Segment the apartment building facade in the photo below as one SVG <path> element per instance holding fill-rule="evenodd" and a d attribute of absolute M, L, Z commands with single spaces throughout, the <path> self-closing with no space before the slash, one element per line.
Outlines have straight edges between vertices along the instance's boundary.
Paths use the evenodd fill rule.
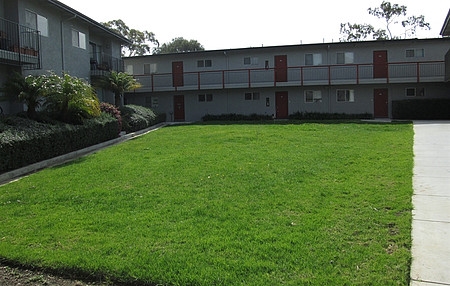
<path fill-rule="evenodd" d="M 121 45 L 130 42 L 125 38 L 112 32 L 96 21 L 60 2 L 55 0 L 0 0 L 0 86 L 4 83 L 12 72 L 18 72 L 25 76 L 30 74 L 37 75 L 52 71 L 58 74 L 66 73 L 84 79 L 89 82 L 95 77 L 112 70 L 123 71 L 123 62 L 121 58 Z M 5 113 L 14 113 L 23 110 L 23 104 L 6 101 L 0 101 L 0 105 Z M 113 94 L 99 90 L 98 94 L 101 101 L 114 102 Z"/>
<path fill-rule="evenodd" d="M 221 50 L 133 57 L 124 59 L 126 71 L 136 77 L 143 87 L 127 94 L 125 102 L 151 107 L 159 112 L 166 113 L 168 121 L 197 121 L 207 114 L 257 114 L 270 115 L 276 118 L 286 118 L 291 114 L 298 112 L 342 113 L 355 114 L 369 113 L 376 118 L 388 118 L 392 116 L 392 100 L 422 98 L 448 98 L 450 94 L 450 87 L 445 78 L 445 56 L 450 47 L 450 38 L 380 41 L 347 42 L 251 48 Z"/>

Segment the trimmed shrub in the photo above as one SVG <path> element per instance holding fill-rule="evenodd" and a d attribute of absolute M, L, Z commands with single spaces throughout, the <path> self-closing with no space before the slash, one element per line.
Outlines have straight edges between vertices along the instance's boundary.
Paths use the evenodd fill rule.
<path fill-rule="evenodd" d="M 450 99 L 412 99 L 408 100 L 404 100 L 392 101 L 392 114 L 394 119 L 410 119 L 431 120 L 435 120 L 450 119 Z"/>
<path fill-rule="evenodd" d="M 9 116 L 2 119 L 0 123 L 1 130 L 0 135 L 0 169 L 0 173 L 19 168 L 34 163 L 61 155 L 106 141 L 117 138 L 117 133 L 118 125 L 117 120 L 108 114 L 104 113 L 97 118 L 85 120 L 83 125 L 73 125 L 61 123 L 53 124 L 47 124 L 38 122 L 15 116 Z"/>
<path fill-rule="evenodd" d="M 335 113 L 329 113 L 307 112 L 296 112 L 296 113 L 289 115 L 289 119 L 294 120 L 334 120 L 355 119 L 372 119 L 373 115 L 369 113 L 357 114 Z"/>
<path fill-rule="evenodd" d="M 158 123 L 166 121 L 165 115 L 157 115 L 152 109 L 141 106 L 135 105 L 126 105 L 122 107 L 121 106 L 120 110 L 122 118 L 122 130 L 128 133 L 133 132 L 147 128 L 152 126 Z"/>
<path fill-rule="evenodd" d="M 273 119 L 271 115 L 260 115 L 256 114 L 244 115 L 240 114 L 230 113 L 231 114 L 226 114 L 214 115 L 208 114 L 202 117 L 202 121 L 254 121 L 258 121 L 271 120 Z"/>

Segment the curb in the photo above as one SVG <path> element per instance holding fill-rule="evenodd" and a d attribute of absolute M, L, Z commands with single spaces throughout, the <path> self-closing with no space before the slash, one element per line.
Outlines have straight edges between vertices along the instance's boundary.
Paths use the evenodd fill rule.
<path fill-rule="evenodd" d="M 163 122 L 142 130 L 127 134 L 123 135 L 118 138 L 104 142 L 91 146 L 49 159 L 42 161 L 17 169 L 4 173 L 0 175 L 0 186 L 6 184 L 26 175 L 36 172 L 43 169 L 63 164 L 74 160 L 80 157 L 88 155 L 94 152 L 113 145 L 121 143 L 140 136 L 159 129 L 168 125 L 169 123 Z"/>

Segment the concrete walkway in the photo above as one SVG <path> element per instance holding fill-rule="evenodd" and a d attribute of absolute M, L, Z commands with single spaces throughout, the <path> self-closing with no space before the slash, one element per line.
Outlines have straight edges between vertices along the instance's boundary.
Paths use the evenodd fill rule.
<path fill-rule="evenodd" d="M 425 286 L 450 285 L 450 121 L 414 121 L 414 165 L 413 186 L 414 190 L 413 201 L 412 247 L 411 286 Z"/>

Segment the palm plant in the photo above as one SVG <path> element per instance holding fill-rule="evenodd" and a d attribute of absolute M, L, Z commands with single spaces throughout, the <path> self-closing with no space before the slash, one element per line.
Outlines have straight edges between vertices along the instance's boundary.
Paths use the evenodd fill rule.
<path fill-rule="evenodd" d="M 96 81 L 94 83 L 95 86 L 108 90 L 114 93 L 115 97 L 115 105 L 121 108 L 122 104 L 122 100 L 124 92 L 133 90 L 141 87 L 141 84 L 132 76 L 122 72 L 118 72 L 112 71 L 109 73 L 101 77 Z"/>
<path fill-rule="evenodd" d="M 27 116 L 30 118 L 36 118 L 37 113 L 37 109 L 41 106 L 43 99 L 46 93 L 45 82 L 45 78 L 41 76 L 36 76 L 30 75 L 24 78 L 20 73 L 14 72 L 11 76 L 4 84 L 2 89 L 8 96 L 21 102 L 27 105 Z"/>

